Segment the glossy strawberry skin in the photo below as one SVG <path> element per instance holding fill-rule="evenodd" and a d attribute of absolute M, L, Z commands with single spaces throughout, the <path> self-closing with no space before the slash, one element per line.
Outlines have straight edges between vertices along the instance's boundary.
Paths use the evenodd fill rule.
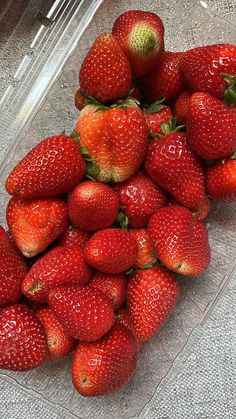
<path fill-rule="evenodd" d="M 17 246 L 26 257 L 32 257 L 44 251 L 66 228 L 68 224 L 67 217 L 67 207 L 63 200 L 56 197 L 27 200 L 17 197 L 12 197 L 8 204 L 6 213 L 7 223 Z"/>
<path fill-rule="evenodd" d="M 170 123 L 173 115 L 172 114 L 171 109 L 167 106 L 165 106 L 157 112 L 148 112 L 144 111 L 144 114 L 148 128 L 149 132 L 149 135 L 153 136 L 154 135 L 163 135 L 161 125 L 164 122 Z"/>
<path fill-rule="evenodd" d="M 120 15 L 116 20 L 112 29 L 112 33 L 126 55 L 131 65 L 132 72 L 133 76 L 138 77 L 144 76 L 146 74 L 160 61 L 164 50 L 164 27 L 162 21 L 155 13 L 138 10 L 131 10 Z"/>
<path fill-rule="evenodd" d="M 26 276 L 22 284 L 22 292 L 30 299 L 37 302 L 43 303 L 47 302 L 49 290 L 57 286 L 70 285 L 82 285 L 87 283 L 90 277 L 91 273 L 89 268 L 86 264 L 84 259 L 83 250 L 78 246 L 72 246 L 68 247 L 62 246 L 57 246 L 45 254 L 35 262 Z"/>
<path fill-rule="evenodd" d="M 169 269 L 182 275 L 199 275 L 208 267 L 210 260 L 210 247 L 208 239 L 208 233 L 206 227 L 198 220 L 194 217 L 188 209 L 180 206 L 170 206 L 161 209 L 154 214 L 149 221 L 148 232 L 158 259 Z"/>
<path fill-rule="evenodd" d="M 112 326 L 114 322 L 114 310 L 111 302 L 108 297 L 99 291 L 85 286 L 72 286 L 70 287 L 61 287 L 52 289 L 49 293 L 49 303 L 59 321 L 67 333 L 76 339 L 79 339 L 85 341 L 93 341 L 101 338 Z"/>
<path fill-rule="evenodd" d="M 212 95 L 219 99 L 223 99 L 225 90 L 227 89 L 227 84 L 221 74 L 221 72 L 236 76 L 236 46 L 227 44 L 216 44 L 205 46 L 197 47 L 187 51 L 183 54 L 180 64 L 181 70 L 188 88 L 194 92 L 199 92 L 201 91 Z"/>
<path fill-rule="evenodd" d="M 131 71 L 129 62 L 114 37 L 109 33 L 103 33 L 98 36 L 84 60 L 81 67 L 79 76 L 80 86 L 83 93 L 87 96 L 91 96 L 103 103 L 120 99 L 127 95 L 131 85 Z"/>
<path fill-rule="evenodd" d="M 21 284 L 28 270 L 25 262 L 23 258 L 18 253 L 5 230 L 0 225 L 0 258 L 1 262 L 0 275 L 0 307 L 12 304 L 18 302 L 21 296 Z"/>
<path fill-rule="evenodd" d="M 158 332 L 170 314 L 174 307 L 178 298 L 179 292 L 179 286 L 177 281 L 168 271 L 161 267 L 154 267 L 154 268 L 143 270 L 138 270 L 134 273 L 129 282 L 127 292 L 127 305 L 136 336 L 142 341 L 149 339 L 156 333 Z"/>
<path fill-rule="evenodd" d="M 136 240 L 131 236 L 129 232 L 115 228 L 113 229 L 107 229 L 96 232 L 89 241 L 84 249 L 85 259 L 87 263 L 101 272 L 106 273 L 120 273 L 129 269 L 134 264 L 138 250 Z"/>
<path fill-rule="evenodd" d="M 191 93 L 190 92 L 186 90 L 179 95 L 174 104 L 174 114 L 176 117 L 178 121 L 178 123 L 186 125 L 188 120 L 188 111 L 191 95 Z"/>
<path fill-rule="evenodd" d="M 209 208 L 209 204 L 206 195 L 204 173 L 201 163 L 196 155 L 192 151 L 187 141 L 185 133 L 174 133 L 169 134 L 163 138 L 152 142 L 149 146 L 145 163 L 145 167 L 147 172 L 151 178 L 170 193 L 178 201 L 183 205 L 191 209 L 191 210 L 200 212 L 204 209 L 205 213 Z"/>
<path fill-rule="evenodd" d="M 41 322 L 43 326 L 47 340 L 48 351 L 49 355 L 48 358 L 51 362 L 59 360 L 70 353 L 73 349 L 75 347 L 76 341 L 66 333 L 56 317 L 54 313 L 49 306 L 39 308 L 36 312 L 36 315 Z"/>
<path fill-rule="evenodd" d="M 21 304 L 14 304 L 0 309 L 0 368 L 15 371 L 25 371 L 37 367 L 43 363 L 48 355 L 46 338 L 42 325 L 33 312 L 27 307 Z"/>
<path fill-rule="evenodd" d="M 161 189 L 156 185 L 154 183 L 148 176 L 141 172 L 139 172 L 131 178 L 125 182 L 117 185 L 115 189 L 117 191 L 121 207 L 124 212 L 129 220 L 129 224 L 134 228 L 142 228 L 146 226 L 151 215 L 161 207 L 166 205 L 167 201 L 165 196 Z"/>
<path fill-rule="evenodd" d="M 96 396 L 111 393 L 120 389 L 127 383 L 133 374 L 136 367 L 137 357 L 136 343 L 133 335 L 129 329 L 123 325 L 116 323 L 106 335 L 96 342 L 80 342 L 75 352 L 72 364 L 72 381 L 77 391 L 84 396 Z"/>
<path fill-rule="evenodd" d="M 153 69 L 144 79 L 144 87 L 148 102 L 152 103 L 161 97 L 164 96 L 167 102 L 173 101 L 184 88 L 184 84 L 183 79 L 180 73 L 179 63 L 184 53 L 181 52 L 166 52 L 162 61 L 160 65 Z"/>
<path fill-rule="evenodd" d="M 229 202 L 236 202 L 236 160 L 229 158 L 222 162 L 221 161 L 214 163 L 216 164 L 210 165 L 207 169 L 207 187 L 209 194 L 212 198 L 220 201 Z"/>
<path fill-rule="evenodd" d="M 114 222 L 118 213 L 119 207 L 119 202 L 116 193 L 108 185 L 92 181 L 85 181 L 75 188 L 69 197 L 68 202 L 68 211 L 70 220 L 72 224 L 78 226 L 81 230 L 94 231 L 99 230 L 111 226 Z"/>
<path fill-rule="evenodd" d="M 62 234 L 58 239 L 57 241 L 57 245 L 60 246 L 66 246 L 68 247 L 76 245 L 83 249 L 91 236 L 91 233 L 90 233 L 86 231 L 82 231 L 78 228 L 77 227 L 69 226 Z"/>
<path fill-rule="evenodd" d="M 28 199 L 51 196 L 69 192 L 78 184 L 84 175 L 86 166 L 84 161 L 81 156 L 79 145 L 69 137 L 64 135 L 57 135 L 43 140 L 30 151 L 18 164 L 9 175 L 6 182 L 6 189 L 9 194 L 19 196 Z"/>
<path fill-rule="evenodd" d="M 226 105 L 219 100 L 208 94 L 201 92 L 192 94 L 189 106 L 189 112 L 187 128 L 187 136 L 190 144 L 194 151 L 200 156 L 205 159 L 212 160 L 227 156 L 233 153 L 236 149 L 236 113 Z"/>
<path fill-rule="evenodd" d="M 96 289 L 105 294 L 109 298 L 112 303 L 115 310 L 121 306 L 124 303 L 126 290 L 127 279 L 125 274 L 104 274 L 97 271 L 92 277 L 90 281 L 88 286 Z"/>
<path fill-rule="evenodd" d="M 125 107 L 113 108 L 105 110 L 97 111 L 97 106 L 93 105 L 87 105 L 81 112 L 77 121 L 76 130 L 80 135 L 81 146 L 85 147 L 90 151 L 89 157 L 94 159 L 94 163 L 99 167 L 100 173 L 95 176 L 98 181 L 105 182 L 120 182 L 125 180 L 132 176 L 139 168 L 143 161 L 148 141 L 148 132 L 145 119 L 140 109 L 135 105 Z"/>
<path fill-rule="evenodd" d="M 142 340 L 138 339 L 135 333 L 134 327 L 131 319 L 130 314 L 127 308 L 123 307 L 120 307 L 116 312 L 116 323 L 118 323 L 122 324 L 128 328 L 131 331 L 135 338 L 136 342 L 137 350 L 139 350 L 142 344 Z"/>
<path fill-rule="evenodd" d="M 130 234 L 136 239 L 138 246 L 138 252 L 136 258 L 134 267 L 138 269 L 140 269 L 144 268 L 148 265 L 152 265 L 156 263 L 157 259 L 154 253 L 154 248 L 150 240 L 150 238 L 148 234 L 147 229 L 131 229 Z"/>

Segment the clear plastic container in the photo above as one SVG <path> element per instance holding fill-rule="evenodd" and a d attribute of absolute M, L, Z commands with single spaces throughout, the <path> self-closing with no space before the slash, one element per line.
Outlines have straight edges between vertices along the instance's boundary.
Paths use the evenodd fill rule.
<path fill-rule="evenodd" d="M 236 43 L 236 29 L 234 25 L 236 14 L 234 0 L 226 2 L 183 0 L 161 0 L 157 1 L 147 0 L 84 0 L 36 2 L 32 0 L 28 4 L 17 25 L 10 33 L 10 37 L 5 39 L 0 54 L 2 85 L 0 108 L 0 151 L 5 154 L 0 173 L 0 202 L 1 206 L 0 223 L 5 224 L 5 209 L 8 198 L 4 189 L 4 182 L 9 172 L 22 157 L 43 137 L 66 130 L 69 133 L 73 128 L 78 112 L 74 106 L 74 94 L 78 85 L 78 75 L 81 62 L 99 32 L 111 30 L 113 22 L 118 15 L 127 9 L 141 9 L 153 11 L 159 14 L 164 22 L 166 30 L 165 41 L 167 50 L 183 50 L 198 45 L 220 42 Z M 118 393 L 109 396 L 90 399 L 80 396 L 73 388 L 70 376 L 70 358 L 59 364 L 49 364 L 25 373 L 1 372 L 1 378 L 7 380 L 51 404 L 53 409 L 66 415 L 81 418 L 127 418 L 143 416 L 152 405 L 154 398 L 160 397 L 163 387 L 173 373 L 177 373 L 181 368 L 181 358 L 189 347 L 194 351 L 194 341 L 200 337 L 201 326 L 222 294 L 235 271 L 235 245 L 236 209 L 234 205 L 215 205 L 207 221 L 212 245 L 212 259 L 210 267 L 201 277 L 180 279 L 181 287 L 181 298 L 174 312 L 158 335 L 145 344 L 140 351 L 137 372 L 128 385 Z M 23 32 L 27 40 L 14 61 L 14 48 L 21 47 L 16 43 Z M 4 23 L 4 9 L 0 17 Z"/>

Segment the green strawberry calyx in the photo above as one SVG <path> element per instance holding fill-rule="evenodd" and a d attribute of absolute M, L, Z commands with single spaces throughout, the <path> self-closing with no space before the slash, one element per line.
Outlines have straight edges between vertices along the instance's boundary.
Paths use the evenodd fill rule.
<path fill-rule="evenodd" d="M 87 178 L 93 181 L 96 181 L 96 177 L 99 175 L 100 171 L 100 170 L 99 166 L 95 163 L 93 158 L 89 157 L 90 153 L 89 149 L 83 146 L 80 147 L 80 152 L 82 156 L 85 161 L 87 166 L 86 171 L 86 178 Z"/>
<path fill-rule="evenodd" d="M 97 106 L 96 111 L 96 112 L 104 110 L 109 110 L 115 108 L 126 108 L 130 106 L 136 106 L 140 105 L 140 102 L 136 99 L 129 95 L 133 91 L 130 91 L 127 96 L 123 99 L 118 100 L 109 105 L 106 105 L 98 101 L 96 98 L 90 97 L 87 98 L 85 103 L 87 104 L 85 105 L 93 105 Z"/>
<path fill-rule="evenodd" d="M 129 220 L 127 216 L 126 216 L 124 212 L 120 211 L 117 216 L 116 221 L 119 226 L 122 230 L 126 230 L 126 231 L 128 230 Z"/>
<path fill-rule="evenodd" d="M 224 93 L 224 100 L 227 105 L 232 108 L 233 108 L 236 103 L 236 74 L 235 76 L 225 73 L 221 72 L 220 74 L 224 79 L 228 86 Z"/>
<path fill-rule="evenodd" d="M 161 112 L 159 111 L 166 107 L 167 106 L 163 103 L 165 100 L 165 96 L 162 96 L 156 101 L 150 105 L 146 106 L 143 108 L 143 112 L 148 113 L 152 113 Z"/>
<path fill-rule="evenodd" d="M 185 129 L 185 125 L 177 125 L 177 119 L 176 117 L 172 117 L 170 122 L 168 122 L 166 121 L 161 123 L 161 126 L 162 134 L 155 134 L 149 133 L 149 138 L 152 140 L 154 140 L 162 138 L 172 133 L 179 132 L 184 129 Z"/>

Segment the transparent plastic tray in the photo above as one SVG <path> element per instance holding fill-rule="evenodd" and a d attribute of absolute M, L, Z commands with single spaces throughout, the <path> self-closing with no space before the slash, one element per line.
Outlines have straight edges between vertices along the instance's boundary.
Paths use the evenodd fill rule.
<path fill-rule="evenodd" d="M 165 40 L 167 50 L 184 50 L 193 46 L 218 42 L 236 43 L 235 10 L 235 1 L 206 1 L 162 0 L 158 1 L 144 0 L 98 0 L 37 2 L 33 0 L 28 2 L 17 24 L 10 32 L 10 37 L 2 40 L 3 47 L 0 51 L 1 74 L 0 97 L 0 150 L 5 156 L 0 169 L 0 223 L 5 224 L 5 209 L 8 198 L 4 190 L 4 183 L 8 173 L 23 156 L 43 137 L 66 130 L 71 131 L 78 113 L 74 106 L 74 94 L 78 84 L 78 74 L 81 62 L 98 33 L 111 29 L 114 19 L 122 12 L 129 9 L 141 9 L 155 11 L 163 18 L 166 30 Z M 209 269 L 199 278 L 181 279 L 181 298 L 174 312 L 158 335 L 145 344 L 140 351 L 137 372 L 126 388 L 113 395 L 91 399 L 81 397 L 72 387 L 70 375 L 70 359 L 58 364 L 49 364 L 25 373 L 1 372 L 1 379 L 7 380 L 51 404 L 54 410 L 64 412 L 65 416 L 83 418 L 128 418 L 142 416 L 146 413 L 172 375 L 178 373 L 181 367 L 181 360 L 188 347 L 194 350 L 194 339 L 200 338 L 201 326 L 221 296 L 235 271 L 235 245 L 236 209 L 234 205 L 215 205 L 207 221 L 212 247 L 212 260 Z M 4 16 L 11 0 L 0 13 L 0 23 L 4 24 Z M 22 48 L 17 41 L 22 38 L 22 33 L 27 40 Z M 20 49 L 16 59 L 14 59 L 16 48 Z"/>

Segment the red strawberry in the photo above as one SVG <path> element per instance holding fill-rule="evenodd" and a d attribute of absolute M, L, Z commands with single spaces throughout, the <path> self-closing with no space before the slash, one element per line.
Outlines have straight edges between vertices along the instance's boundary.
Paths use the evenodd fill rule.
<path fill-rule="evenodd" d="M 75 98 L 75 105 L 77 109 L 82 110 L 84 108 L 85 104 L 86 97 L 85 96 L 80 88 L 76 91 Z"/>
<path fill-rule="evenodd" d="M 36 315 L 41 322 L 44 328 L 46 336 L 49 355 L 49 361 L 56 361 L 68 354 L 72 351 L 75 345 L 75 340 L 66 333 L 57 319 L 54 313 L 50 307 L 42 307 L 37 310 Z"/>
<path fill-rule="evenodd" d="M 164 56 L 163 60 L 160 65 L 153 69 L 144 79 L 144 86 L 147 97 L 148 102 L 152 103 L 162 96 L 164 96 L 167 102 L 171 101 L 177 97 L 179 93 L 183 90 L 184 86 L 183 80 L 180 71 L 179 64 L 183 54 L 182 52 L 166 52 Z"/>
<path fill-rule="evenodd" d="M 10 229 L 16 244 L 23 254 L 27 257 L 32 257 L 42 252 L 64 231 L 68 224 L 67 217 L 67 207 L 63 200 L 59 198 L 45 198 L 30 200 L 26 200 L 16 197 L 10 199 L 8 204 L 6 216 L 9 229 Z"/>
<path fill-rule="evenodd" d="M 120 389 L 127 383 L 133 374 L 136 367 L 137 358 L 137 354 L 135 338 L 128 328 L 121 324 L 116 323 L 106 335 L 96 342 L 80 342 L 75 352 L 72 365 L 72 380 L 75 387 L 78 392 L 85 396 L 94 396 L 111 393 Z"/>
<path fill-rule="evenodd" d="M 117 196 L 113 189 L 102 183 L 91 181 L 86 181 L 77 186 L 71 194 L 68 201 L 68 207 L 69 217 L 72 224 L 78 226 L 81 230 L 94 231 L 99 230 L 111 226 L 114 222 L 118 213 L 119 207 L 119 201 Z"/>
<path fill-rule="evenodd" d="M 225 91 L 229 85 L 221 73 L 225 73 L 236 76 L 236 46 L 227 44 L 216 44 L 214 45 L 210 45 L 193 48 L 185 52 L 181 59 L 180 66 L 186 82 L 189 89 L 195 92 L 201 91 L 212 95 L 219 99 L 223 99 Z M 231 81 L 235 83 L 236 78 Z"/>
<path fill-rule="evenodd" d="M 154 13 L 140 10 L 131 10 L 120 15 L 116 20 L 112 29 L 112 33 L 126 55 L 131 65 L 132 73 L 135 77 L 141 77 L 148 73 L 161 59 L 164 49 L 164 27 L 160 17 Z"/>
<path fill-rule="evenodd" d="M 151 215 L 167 203 L 165 195 L 159 187 L 153 183 L 151 179 L 143 173 L 139 172 L 134 176 L 132 178 L 121 184 L 116 186 L 116 190 L 119 196 L 120 204 L 122 208 L 129 220 L 130 225 L 134 228 L 141 228 L 146 226 Z"/>
<path fill-rule="evenodd" d="M 23 371 L 38 367 L 40 365 L 45 361 L 47 354 L 47 344 L 45 334 L 42 325 L 35 315 L 32 310 L 25 306 L 20 304 L 15 304 L 10 306 L 0 309 L 0 368 L 10 370 L 19 371 Z"/>
<path fill-rule="evenodd" d="M 188 116 L 188 111 L 191 95 L 192 94 L 188 91 L 183 91 L 176 100 L 174 104 L 174 113 L 177 119 L 180 124 L 187 124 Z"/>
<path fill-rule="evenodd" d="M 80 181 L 84 175 L 85 171 L 85 163 L 81 156 L 79 145 L 70 137 L 63 135 L 57 135 L 43 140 L 28 153 L 23 160 L 20 161 L 10 174 L 6 182 L 6 189 L 9 194 L 20 196 L 27 199 L 43 197 L 60 194 L 71 191 Z"/>
<path fill-rule="evenodd" d="M 155 267 L 147 270 L 137 270 L 130 279 L 127 290 L 127 304 L 131 319 L 137 338 L 142 341 L 149 339 L 161 328 L 173 309 L 177 300 L 179 293 L 179 286 L 176 280 L 168 271 L 161 267 Z"/>
<path fill-rule="evenodd" d="M 221 101 L 206 93 L 199 92 L 193 94 L 190 100 L 187 129 L 187 135 L 191 146 L 198 155 L 205 159 L 213 160 L 232 154 L 236 149 L 236 113 Z"/>
<path fill-rule="evenodd" d="M 51 288 L 64 285 L 78 285 L 85 284 L 88 282 L 90 275 L 90 269 L 85 263 L 82 249 L 78 246 L 64 247 L 66 246 L 58 246 L 49 251 L 36 261 L 26 276 L 22 284 L 22 291 L 27 297 L 37 302 L 43 303 L 47 302 L 48 293 Z"/>
<path fill-rule="evenodd" d="M 104 103 L 109 101 L 113 101 L 121 98 L 127 95 L 131 85 L 131 71 L 129 62 L 119 45 L 111 33 L 102 33 L 96 39 L 83 62 L 80 70 L 79 79 L 82 92 L 87 96 L 91 96 Z"/>
<path fill-rule="evenodd" d="M 149 136 L 152 138 L 156 136 L 161 135 L 163 134 L 161 124 L 164 122 L 171 123 L 172 116 L 173 116 L 170 108 L 169 107 L 162 104 L 163 100 L 164 99 L 162 99 L 155 102 L 147 107 L 143 109 L 144 114 L 148 128 L 149 132 Z"/>
<path fill-rule="evenodd" d="M 79 229 L 75 227 L 69 226 L 59 238 L 56 243 L 60 246 L 72 246 L 76 245 L 83 249 L 91 236 L 92 235 L 88 232 L 79 230 Z"/>
<path fill-rule="evenodd" d="M 206 195 L 204 174 L 202 165 L 198 159 L 191 150 L 184 133 L 177 132 L 173 132 L 163 138 L 152 142 L 148 149 L 145 165 L 146 170 L 152 179 L 174 196 L 175 199 L 192 210 L 198 212 L 201 218 L 206 214 L 209 209 L 209 204 Z"/>
<path fill-rule="evenodd" d="M 199 275 L 207 268 L 210 261 L 210 246 L 208 240 L 208 233 L 206 228 L 200 221 L 195 218 L 188 209 L 180 206 L 170 206 L 161 209 L 154 214 L 149 221 L 148 232 L 158 258 L 168 269 L 183 275 Z"/>
<path fill-rule="evenodd" d="M 207 188 L 209 193 L 212 198 L 222 201 L 229 202 L 236 202 L 236 162 L 234 154 L 233 156 L 221 162 L 221 161 L 209 166 L 207 170 Z"/>
<path fill-rule="evenodd" d="M 138 245 L 138 251 L 134 267 L 140 269 L 146 268 L 147 266 L 150 267 L 154 264 L 155 264 L 157 259 L 155 254 L 154 253 L 154 249 L 147 231 L 146 229 L 134 229 L 130 231 L 130 233 L 136 240 Z"/>
<path fill-rule="evenodd" d="M 119 308 L 123 303 L 125 299 L 126 287 L 127 279 L 125 274 L 105 274 L 97 272 L 92 278 L 89 283 L 89 287 L 92 287 L 104 293 L 111 301 L 113 305 L 114 309 Z"/>
<path fill-rule="evenodd" d="M 127 309 L 127 308 L 122 307 L 124 308 L 120 308 L 116 313 L 116 323 L 118 323 L 122 324 L 128 328 L 133 334 L 136 340 L 137 351 L 141 346 L 142 345 L 142 341 L 138 339 L 136 335 L 135 334 L 134 327 L 132 323 L 130 315 Z"/>
<path fill-rule="evenodd" d="M 111 182 L 109 181 L 119 182 L 123 181 L 130 177 L 138 170 L 142 163 L 144 158 L 148 139 L 147 135 L 148 133 L 145 119 L 141 111 L 131 98 L 116 107 L 99 110 L 98 106 L 92 105 L 86 106 L 81 112 L 77 121 L 76 130 L 79 132 L 81 145 L 89 150 L 89 156 L 100 169 L 98 174 L 95 173 L 95 177 L 102 182 Z"/>
<path fill-rule="evenodd" d="M 87 341 L 93 341 L 102 337 L 110 329 L 114 322 L 114 312 L 112 304 L 107 296 L 95 289 L 83 286 L 75 286 L 71 287 L 60 287 L 52 289 L 49 293 L 49 302 L 59 321 L 67 333 L 76 339 Z"/>
<path fill-rule="evenodd" d="M 94 267 L 98 270 L 105 273 L 119 273 L 127 270 L 134 264 L 137 253 L 137 245 L 136 241 L 129 232 L 113 228 L 115 229 L 107 229 L 96 232 L 88 242 L 85 248 L 85 258 L 88 264 Z"/>
<path fill-rule="evenodd" d="M 27 268 L 26 264 L 23 259 L 18 253 L 8 236 L 4 229 L 0 225 L 0 258 L 1 262 L 0 273 L 0 307 L 11 304 L 16 303 L 20 299 L 21 295 L 21 283 L 27 272 Z"/>

